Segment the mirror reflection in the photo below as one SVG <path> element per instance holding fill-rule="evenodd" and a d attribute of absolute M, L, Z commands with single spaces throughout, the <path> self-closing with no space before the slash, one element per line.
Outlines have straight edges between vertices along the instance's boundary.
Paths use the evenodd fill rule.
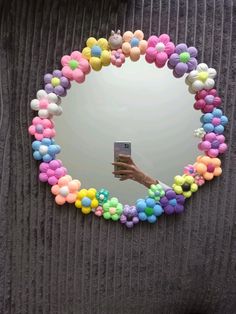
<path fill-rule="evenodd" d="M 124 204 L 133 204 L 138 198 L 145 197 L 147 193 L 145 185 L 154 180 L 158 180 L 171 187 L 175 175 L 182 173 L 184 166 L 194 162 L 198 153 L 197 144 L 199 140 L 193 136 L 194 130 L 200 127 L 200 112 L 193 110 L 194 96 L 189 94 L 187 86 L 184 81 L 185 77 L 177 79 L 172 75 L 172 71 L 166 67 L 158 69 L 152 64 L 148 64 L 142 56 L 138 62 L 132 62 L 128 58 L 121 69 L 113 66 L 105 67 L 99 72 L 92 71 L 87 77 L 83 85 L 73 82 L 67 96 L 62 99 L 63 115 L 55 118 L 57 134 L 56 141 L 62 148 L 59 157 L 67 168 L 69 173 L 72 177 L 81 181 L 83 189 L 93 187 L 97 189 L 105 188 L 109 190 L 111 196 L 116 196 Z M 129 142 L 131 149 L 131 157 L 120 157 L 121 166 L 114 175 L 114 142 Z M 118 148 L 120 144 L 115 144 L 116 150 L 122 153 Z M 126 147 L 128 154 L 130 147 Z"/>

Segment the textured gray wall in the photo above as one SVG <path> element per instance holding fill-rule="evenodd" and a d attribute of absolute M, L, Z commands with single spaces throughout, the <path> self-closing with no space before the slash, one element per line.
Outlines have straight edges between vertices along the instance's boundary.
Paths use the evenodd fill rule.
<path fill-rule="evenodd" d="M 137 314 L 145 313 L 176 314 L 192 313 L 236 314 L 236 118 L 235 102 L 236 44 L 236 1 L 222 0 L 183 0 L 169 1 L 165 0 L 101 1 L 69 1 L 12 1 L 0 2 L 0 164 L 0 191 L 1 195 L 0 220 L 0 313 L 66 313 Z M 223 176 L 206 185 L 188 203 L 185 213 L 177 217 L 163 217 L 156 225 L 140 224 L 130 232 L 120 225 L 91 216 L 85 217 L 73 206 L 56 207 L 49 186 L 37 182 L 37 163 L 31 158 L 31 139 L 26 132 L 33 115 L 28 104 L 42 84 L 43 74 L 59 66 L 60 57 L 76 48 L 80 49 L 89 35 L 108 36 L 110 29 L 118 27 L 124 30 L 142 28 L 146 34 L 168 32 L 175 43 L 182 41 L 199 48 L 199 59 L 216 68 L 218 74 L 217 87 L 224 101 L 223 108 L 231 120 L 226 132 L 230 149 L 223 159 Z"/>

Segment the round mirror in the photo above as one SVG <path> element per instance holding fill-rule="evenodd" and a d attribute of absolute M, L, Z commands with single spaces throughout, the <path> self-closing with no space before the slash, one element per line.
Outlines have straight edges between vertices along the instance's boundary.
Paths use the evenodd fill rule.
<path fill-rule="evenodd" d="M 194 97 L 188 91 L 184 76 L 178 79 L 174 77 L 171 70 L 166 66 L 160 70 L 152 64 L 148 64 L 142 56 L 138 62 L 132 62 L 128 58 L 120 70 L 113 66 L 105 67 L 99 72 L 93 71 L 87 76 L 83 85 L 73 82 L 67 96 L 62 99 L 63 117 L 55 117 L 56 128 L 57 132 L 56 141 L 62 148 L 60 158 L 71 176 L 80 180 L 84 188 L 93 187 L 97 189 L 105 188 L 109 190 L 111 196 L 118 196 L 122 203 L 133 204 L 139 197 L 146 195 L 146 187 L 131 180 L 121 181 L 113 175 L 114 167 L 111 163 L 114 161 L 114 141 L 131 141 L 131 154 L 132 158 L 139 168 L 147 174 L 169 186 L 173 184 L 173 177 L 178 174 L 182 174 L 184 166 L 195 161 L 198 154 L 197 144 L 199 140 L 193 136 L 194 130 L 199 128 L 201 112 L 193 109 Z"/>

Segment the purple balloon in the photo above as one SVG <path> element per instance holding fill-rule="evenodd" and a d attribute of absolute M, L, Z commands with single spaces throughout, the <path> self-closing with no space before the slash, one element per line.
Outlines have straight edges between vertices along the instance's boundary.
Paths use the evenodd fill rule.
<path fill-rule="evenodd" d="M 49 93 L 53 93 L 54 92 L 54 88 L 53 88 L 52 84 L 49 83 L 45 85 L 45 90 L 49 95 Z"/>
<path fill-rule="evenodd" d="M 53 76 L 51 75 L 53 74 L 48 74 L 50 73 L 44 75 L 44 81 L 46 84 L 51 83 L 51 80 Z"/>
<path fill-rule="evenodd" d="M 180 62 L 175 66 L 175 72 L 177 75 L 182 76 L 188 71 L 188 65 L 186 63 Z"/>
<path fill-rule="evenodd" d="M 63 73 L 59 70 L 54 70 L 53 72 L 53 76 L 59 78 L 61 78 L 62 74 Z"/>

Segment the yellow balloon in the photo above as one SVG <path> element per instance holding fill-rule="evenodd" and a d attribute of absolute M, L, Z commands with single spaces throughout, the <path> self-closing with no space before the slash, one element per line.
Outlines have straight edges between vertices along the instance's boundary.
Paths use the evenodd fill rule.
<path fill-rule="evenodd" d="M 91 48 L 87 47 L 86 47 L 82 50 L 82 54 L 84 57 L 85 58 L 88 60 L 91 58 Z"/>
<path fill-rule="evenodd" d="M 91 207 L 82 207 L 81 210 L 84 214 L 89 214 L 91 211 Z"/>
<path fill-rule="evenodd" d="M 182 187 L 178 185 L 175 185 L 174 183 L 173 187 L 174 191 L 178 194 L 182 194 L 183 192 Z"/>
<path fill-rule="evenodd" d="M 191 192 L 196 192 L 198 189 L 198 185 L 196 183 L 192 183 L 194 184 L 191 184 Z"/>
<path fill-rule="evenodd" d="M 98 205 L 99 204 L 97 199 L 94 198 L 91 203 L 91 207 L 94 208 L 96 208 Z"/>
<path fill-rule="evenodd" d="M 110 56 L 110 52 L 106 50 L 102 51 L 101 55 L 101 59 L 102 65 L 107 66 L 110 64 L 110 59 L 111 61 Z"/>
<path fill-rule="evenodd" d="M 194 178 L 191 176 L 186 176 L 185 178 L 185 182 L 189 184 L 192 184 L 194 182 Z"/>
<path fill-rule="evenodd" d="M 78 199 L 75 203 L 75 205 L 77 208 L 81 208 L 82 206 L 80 199 L 79 201 Z"/>
<path fill-rule="evenodd" d="M 96 71 L 100 71 L 102 67 L 102 63 L 100 59 L 101 58 L 95 57 L 91 57 L 89 62 L 90 62 L 91 67 Z"/>
<path fill-rule="evenodd" d="M 96 189 L 92 188 L 90 188 L 87 192 L 87 197 L 90 197 L 88 198 L 93 199 L 95 197 L 96 193 Z"/>
<path fill-rule="evenodd" d="M 101 48 L 103 50 L 108 50 L 109 48 L 108 41 L 104 38 L 100 38 L 97 43 Z"/>
<path fill-rule="evenodd" d="M 192 193 L 191 191 L 186 191 L 188 192 L 183 192 L 183 195 L 187 198 L 191 197 Z"/>
<path fill-rule="evenodd" d="M 82 189 L 78 192 L 77 197 L 81 200 L 83 198 L 87 196 L 87 190 L 86 189 Z"/>
<path fill-rule="evenodd" d="M 86 43 L 86 45 L 90 48 L 91 48 L 98 43 L 96 39 L 97 38 L 91 37 L 89 37 Z"/>

